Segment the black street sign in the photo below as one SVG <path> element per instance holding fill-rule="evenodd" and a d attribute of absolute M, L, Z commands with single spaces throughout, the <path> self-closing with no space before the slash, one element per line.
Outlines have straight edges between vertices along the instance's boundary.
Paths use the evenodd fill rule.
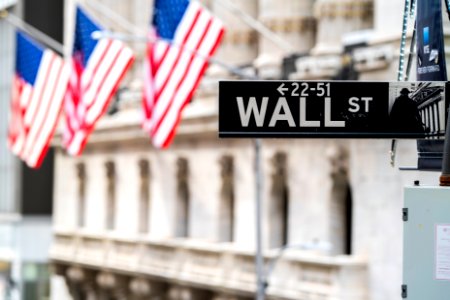
<path fill-rule="evenodd" d="M 350 81 L 220 81 L 219 86 L 219 137 L 262 137 L 323 138 L 433 138 L 445 135 L 446 113 L 448 105 L 447 82 L 372 82 Z"/>

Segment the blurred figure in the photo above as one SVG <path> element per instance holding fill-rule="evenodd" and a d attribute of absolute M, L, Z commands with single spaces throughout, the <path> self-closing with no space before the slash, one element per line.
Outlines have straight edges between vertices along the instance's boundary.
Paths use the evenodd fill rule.
<path fill-rule="evenodd" d="M 359 76 L 359 72 L 355 69 L 352 57 L 350 53 L 346 52 L 341 57 L 341 67 L 338 72 L 332 79 L 335 80 L 358 80 Z"/>
<path fill-rule="evenodd" d="M 390 115 L 390 122 L 393 129 L 398 132 L 413 133 L 424 133 L 425 131 L 416 101 L 415 101 L 408 96 L 410 92 L 407 88 L 403 88 L 400 92 L 400 95 L 396 98 L 391 110 Z"/>

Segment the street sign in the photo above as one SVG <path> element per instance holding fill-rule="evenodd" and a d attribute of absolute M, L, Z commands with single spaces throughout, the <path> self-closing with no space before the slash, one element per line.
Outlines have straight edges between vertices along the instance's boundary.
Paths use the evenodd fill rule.
<path fill-rule="evenodd" d="M 327 138 L 428 138 L 443 137 L 445 132 L 448 102 L 447 89 L 448 82 L 371 82 L 349 81 L 220 81 L 219 86 L 219 137 L 255 137 Z"/>

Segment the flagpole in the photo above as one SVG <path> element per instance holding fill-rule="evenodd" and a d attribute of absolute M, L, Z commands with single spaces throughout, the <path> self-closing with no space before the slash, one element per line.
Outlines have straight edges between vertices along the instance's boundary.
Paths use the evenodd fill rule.
<path fill-rule="evenodd" d="M 242 78 L 250 80 L 256 80 L 260 79 L 256 76 L 243 72 L 239 67 L 235 67 L 230 65 L 215 58 L 206 56 L 196 51 L 189 49 L 165 39 L 157 38 L 153 38 L 145 36 L 137 36 L 129 34 L 111 32 L 109 31 L 98 31 L 93 33 L 92 37 L 95 39 L 108 38 L 124 41 L 131 42 L 141 42 L 145 43 L 150 42 L 155 42 L 158 40 L 164 41 L 171 44 L 173 46 L 178 48 L 182 48 L 183 51 L 194 55 L 209 62 L 220 66 L 228 71 L 232 74 L 236 75 Z"/>
<path fill-rule="evenodd" d="M 235 14 L 245 23 L 249 26 L 254 29 L 277 46 L 283 50 L 289 52 L 294 52 L 295 50 L 287 41 L 280 37 L 275 33 L 268 28 L 262 23 L 250 15 L 244 12 L 231 2 L 227 1 L 217 1 L 218 4 L 224 8 Z M 138 27 L 129 21 L 106 6 L 96 0 L 85 1 L 86 4 L 97 12 L 103 15 L 109 19 L 113 22 L 118 24 L 129 32 L 134 34 L 138 33 L 142 35 L 147 34 Z"/>
<path fill-rule="evenodd" d="M 285 40 L 272 31 L 268 28 L 261 22 L 245 12 L 230 1 L 226 0 L 227 1 L 218 1 L 214 2 L 217 3 L 221 6 L 237 16 L 245 23 L 252 28 L 258 32 L 263 36 L 269 40 L 275 45 L 286 52 L 291 53 L 296 50 Z"/>
<path fill-rule="evenodd" d="M 18 28 L 23 31 L 35 38 L 40 42 L 50 47 L 61 54 L 65 53 L 64 52 L 64 46 L 60 43 L 46 34 L 34 27 L 30 25 L 18 17 L 13 14 L 9 13 L 6 9 L 0 12 L 0 19 L 3 19 L 9 23 L 13 26 Z"/>
<path fill-rule="evenodd" d="M 143 30 L 139 27 L 129 21 L 125 18 L 118 14 L 107 6 L 101 3 L 96 0 L 91 0 L 82 2 L 94 10 L 98 13 L 109 19 L 109 20 L 115 24 L 117 24 L 122 27 L 129 32 L 135 35 L 147 36 L 147 30 Z"/>

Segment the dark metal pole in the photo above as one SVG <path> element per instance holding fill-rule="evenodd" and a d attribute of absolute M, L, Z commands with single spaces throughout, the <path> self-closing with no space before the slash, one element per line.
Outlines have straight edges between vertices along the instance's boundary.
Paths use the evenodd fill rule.
<path fill-rule="evenodd" d="M 64 46 L 60 43 L 46 34 L 27 23 L 20 18 L 15 15 L 10 13 L 6 10 L 2 10 L 0 13 L 0 20 L 4 20 L 13 26 L 25 32 L 42 43 L 52 48 L 61 54 L 64 54 Z"/>
<path fill-rule="evenodd" d="M 416 42 L 416 32 L 417 22 L 415 22 L 411 40 L 410 48 L 408 56 L 406 71 L 405 77 L 405 81 L 407 81 L 409 80 L 410 72 L 412 64 L 412 56 L 414 51 L 414 47 Z"/>
<path fill-rule="evenodd" d="M 446 131 L 444 144 L 443 159 L 442 168 L 442 172 L 440 178 L 440 186 L 450 186 L 450 119 L 448 116 L 446 127 Z M 448 0 L 444 0 L 445 2 L 446 7 L 449 19 L 450 19 L 450 1 Z M 448 107 L 447 110 L 449 109 Z"/>
<path fill-rule="evenodd" d="M 450 186 L 450 118 L 448 117 L 447 121 L 445 138 L 444 145 L 443 159 L 442 168 L 442 172 L 440 178 L 440 186 Z"/>

